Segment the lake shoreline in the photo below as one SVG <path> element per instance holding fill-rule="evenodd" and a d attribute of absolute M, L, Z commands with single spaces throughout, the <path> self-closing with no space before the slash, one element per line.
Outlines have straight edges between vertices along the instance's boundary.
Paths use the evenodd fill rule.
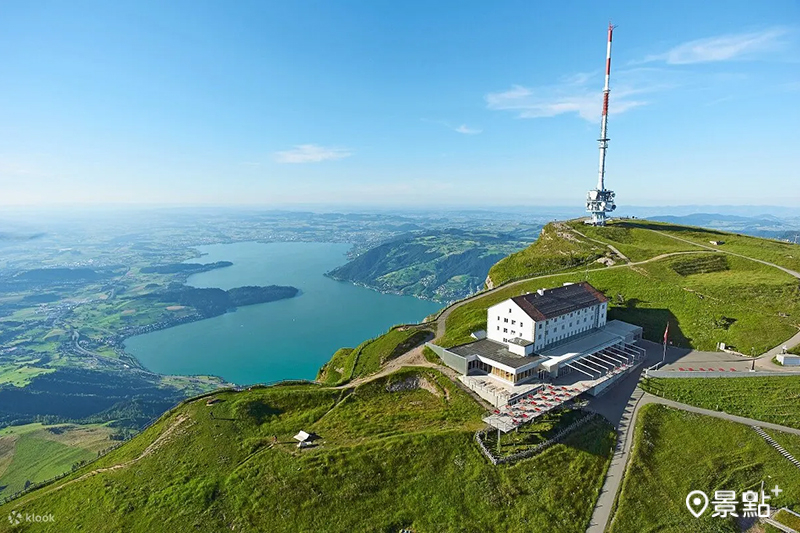
<path fill-rule="evenodd" d="M 397 323 L 415 323 L 440 309 L 444 304 L 410 296 L 384 293 L 346 281 L 335 281 L 324 274 L 342 263 L 351 245 L 342 243 L 271 243 L 246 242 L 196 247 L 204 262 L 232 261 L 235 265 L 190 276 L 185 282 L 192 287 L 226 289 L 244 285 L 260 285 L 271 283 L 303 288 L 296 296 L 271 302 L 270 306 L 249 305 L 206 319 L 198 314 L 150 326 L 147 331 L 123 339 L 123 349 L 146 369 L 162 375 L 214 375 L 225 381 L 243 386 L 299 379 L 312 380 L 337 349 L 359 343 L 380 334 Z"/>

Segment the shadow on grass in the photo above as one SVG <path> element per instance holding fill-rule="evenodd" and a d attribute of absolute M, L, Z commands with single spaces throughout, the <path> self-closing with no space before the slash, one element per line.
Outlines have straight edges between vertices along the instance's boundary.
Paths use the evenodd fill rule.
<path fill-rule="evenodd" d="M 643 330 L 643 338 L 652 342 L 663 343 L 665 329 L 669 322 L 669 331 L 668 340 L 671 346 L 684 349 L 688 352 L 693 346 L 692 339 L 686 336 L 681 329 L 677 317 L 668 309 L 657 309 L 636 307 L 642 301 L 635 299 L 631 299 L 626 302 L 627 307 L 609 307 L 608 314 L 608 320 L 619 320 L 641 326 Z"/>
<path fill-rule="evenodd" d="M 565 437 L 560 441 L 565 447 L 581 451 L 596 456 L 605 456 L 610 455 L 614 445 L 615 433 L 613 426 L 606 420 L 602 417 L 594 417 L 596 418 L 579 427 Z"/>
<path fill-rule="evenodd" d="M 262 400 L 252 400 L 239 405 L 236 410 L 236 416 L 240 418 L 248 418 L 259 424 L 260 424 L 272 417 L 278 416 L 284 412 L 270 405 L 266 402 Z"/>
<path fill-rule="evenodd" d="M 686 226 L 675 225 L 666 223 L 655 223 L 644 221 L 638 221 L 634 222 L 630 221 L 621 221 L 614 224 L 614 226 L 633 228 L 652 230 L 656 231 L 679 232 L 697 233 L 698 232 L 720 235 L 725 235 L 725 233 L 720 231 L 705 228 Z"/>

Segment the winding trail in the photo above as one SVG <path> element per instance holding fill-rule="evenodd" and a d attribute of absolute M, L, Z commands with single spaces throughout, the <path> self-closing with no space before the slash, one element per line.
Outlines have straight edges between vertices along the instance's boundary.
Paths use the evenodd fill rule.
<path fill-rule="evenodd" d="M 181 414 L 138 456 L 130 460 L 107 467 L 98 468 L 84 474 L 76 478 L 42 492 L 36 491 L 33 493 L 36 498 L 50 494 L 74 483 L 79 482 L 104 472 L 119 470 L 132 465 L 150 455 L 160 448 L 181 425 L 189 419 L 188 415 Z"/>
<path fill-rule="evenodd" d="M 682 242 L 694 245 L 714 252 L 727 254 L 745 259 L 778 269 L 796 278 L 800 279 L 800 272 L 795 271 L 770 262 L 754 258 L 735 252 L 708 245 L 698 243 L 673 235 L 661 232 L 655 232 L 660 234 Z M 800 344 L 800 330 L 798 333 L 785 342 L 755 358 L 755 366 L 761 370 L 769 370 L 778 372 L 787 370 L 785 368 L 772 362 L 772 358 L 781 353 L 784 346 L 791 348 Z"/>
<path fill-rule="evenodd" d="M 577 272 L 561 272 L 525 278 L 506 283 L 485 291 L 478 293 L 463 300 L 457 302 L 444 309 L 436 318 L 436 340 L 444 336 L 446 329 L 446 323 L 447 319 L 453 311 L 464 305 L 500 291 L 524 284 L 535 280 L 551 278 L 576 273 Z M 696 251 L 680 251 L 661 254 L 648 259 L 636 262 L 623 263 L 603 268 L 596 271 L 603 272 L 609 270 L 623 268 L 628 268 L 661 260 L 669 257 L 681 255 L 703 253 L 703 251 L 698 250 Z"/>
<path fill-rule="evenodd" d="M 800 430 L 716 411 L 706 410 L 654 396 L 639 389 L 637 385 L 641 374 L 641 370 L 627 378 L 607 394 L 595 400 L 590 404 L 590 408 L 605 415 L 617 428 L 618 432 L 617 444 L 600 494 L 596 503 L 587 533 L 604 533 L 613 519 L 612 513 L 615 499 L 621 486 L 626 470 L 633 439 L 633 432 L 636 416 L 641 406 L 650 403 L 658 403 L 675 408 L 728 420 L 753 426 L 758 426 L 800 435 Z M 649 230 L 662 235 L 705 249 L 720 253 L 726 253 L 776 268 L 800 280 L 800 273 L 763 260 L 755 259 L 744 255 L 697 243 L 659 231 Z M 771 358 L 782 350 L 783 346 L 791 347 L 800 344 L 800 332 L 785 342 L 756 358 L 756 364 L 760 369 L 778 371 L 783 368 L 771 363 Z M 653 346 L 648 351 L 648 358 L 652 363 L 661 359 L 652 357 Z M 647 343 L 659 348 L 660 344 Z"/>
<path fill-rule="evenodd" d="M 744 424 L 800 435 L 800 430 L 720 412 L 703 409 L 665 399 L 645 393 L 638 386 L 642 368 L 632 373 L 607 392 L 590 402 L 588 408 L 604 416 L 618 428 L 618 437 L 611 463 L 594 509 L 587 533 L 603 533 L 611 520 L 614 501 L 623 480 L 633 439 L 632 429 L 641 406 L 654 403 Z M 726 253 L 776 268 L 799 279 L 800 273 L 765 261 L 702 244 L 654 230 L 650 230 L 701 249 L 663 253 L 642 261 L 633 262 L 610 244 L 586 236 L 572 228 L 575 233 L 606 246 L 627 262 L 606 267 L 597 271 L 634 267 L 680 255 L 704 253 L 708 250 L 720 253 Z M 416 347 L 389 361 L 376 373 L 358 378 L 344 385 L 339 385 L 336 389 L 351 388 L 384 377 L 404 367 L 412 366 L 434 368 L 444 373 L 458 385 L 462 385 L 456 372 L 448 367 L 430 362 L 423 356 L 423 345 Z M 534 281 L 576 273 L 572 271 L 534 276 L 509 282 L 479 293 L 452 304 L 444 309 L 432 320 L 423 325 L 435 326 L 435 340 L 441 339 L 446 333 L 447 321 L 453 311 L 467 304 L 501 291 Z M 51 493 L 71 484 L 101 473 L 126 468 L 156 451 L 180 427 L 189 419 L 186 415 L 179 415 L 139 456 L 119 464 L 93 470 L 65 483 L 34 493 L 36 497 Z M 792 346 L 800 344 L 800 332 L 788 341 L 758 357 L 756 364 L 770 370 L 781 369 L 770 362 L 771 358 L 781 350 L 782 346 Z M 648 355 L 643 366 L 660 360 L 661 345 L 644 341 Z M 461 387 L 482 405 L 490 407 L 472 391 Z"/>
<path fill-rule="evenodd" d="M 615 499 L 619 488 L 624 477 L 633 443 L 633 431 L 639 412 L 643 406 L 650 404 L 658 404 L 681 410 L 755 427 L 775 430 L 795 435 L 800 436 L 800 429 L 793 428 L 730 414 L 725 412 L 715 411 L 701 408 L 662 398 L 645 392 L 637 387 L 631 397 L 633 408 L 624 419 L 619 436 L 618 443 L 602 490 L 594 511 L 587 533 L 603 533 L 614 522 L 612 513 Z"/>
<path fill-rule="evenodd" d="M 625 255 L 615 247 L 612 245 L 603 241 L 590 237 L 574 228 L 570 227 L 571 231 L 580 235 L 588 240 L 592 241 L 596 243 L 601 244 L 607 247 L 611 250 L 617 255 L 625 261 L 630 264 L 632 261 Z"/>

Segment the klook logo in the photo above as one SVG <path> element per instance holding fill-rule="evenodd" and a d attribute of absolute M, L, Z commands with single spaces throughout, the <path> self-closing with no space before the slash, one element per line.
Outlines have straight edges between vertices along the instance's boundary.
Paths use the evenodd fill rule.
<path fill-rule="evenodd" d="M 18 525 L 23 522 L 41 523 L 50 522 L 54 522 L 54 517 L 52 513 L 44 515 L 28 514 L 27 513 L 23 515 L 21 512 L 14 510 L 8 516 L 8 520 L 11 525 L 14 526 Z"/>

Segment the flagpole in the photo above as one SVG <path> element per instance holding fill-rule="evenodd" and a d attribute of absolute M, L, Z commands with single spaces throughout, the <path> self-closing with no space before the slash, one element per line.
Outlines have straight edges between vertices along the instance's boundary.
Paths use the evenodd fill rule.
<path fill-rule="evenodd" d="M 666 353 L 667 349 L 667 345 L 669 329 L 669 323 L 668 321 L 664 332 L 663 345 L 662 365 L 665 364 Z"/>

